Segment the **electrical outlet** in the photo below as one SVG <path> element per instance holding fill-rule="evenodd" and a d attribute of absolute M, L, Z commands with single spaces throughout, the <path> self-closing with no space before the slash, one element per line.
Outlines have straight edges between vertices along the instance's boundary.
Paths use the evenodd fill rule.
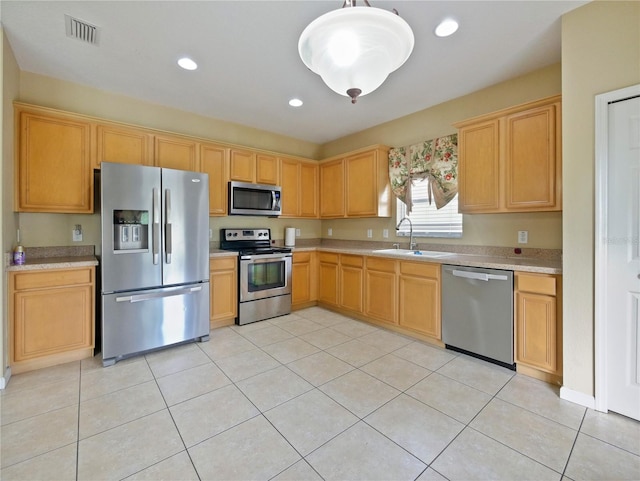
<path fill-rule="evenodd" d="M 521 244 L 527 244 L 528 242 L 528 231 L 518 231 L 518 243 Z"/>
<path fill-rule="evenodd" d="M 332 228 L 328 228 L 327 234 L 328 236 L 332 236 Z"/>
<path fill-rule="evenodd" d="M 383 234 L 382 232 L 383 238 L 388 238 L 389 236 L 389 230 L 387 229 L 383 229 Z"/>
<path fill-rule="evenodd" d="M 212 229 L 209 229 L 209 239 L 212 239 L 213 235 L 212 233 Z"/>
<path fill-rule="evenodd" d="M 295 231 L 295 235 L 296 237 L 300 237 L 301 233 L 301 230 L 298 228 L 296 228 Z"/>
<path fill-rule="evenodd" d="M 372 229 L 367 229 L 367 238 L 372 238 L 373 236 L 373 234 Z"/>
<path fill-rule="evenodd" d="M 77 224 L 72 231 L 72 236 L 73 242 L 80 242 L 83 240 L 82 227 L 80 224 Z"/>

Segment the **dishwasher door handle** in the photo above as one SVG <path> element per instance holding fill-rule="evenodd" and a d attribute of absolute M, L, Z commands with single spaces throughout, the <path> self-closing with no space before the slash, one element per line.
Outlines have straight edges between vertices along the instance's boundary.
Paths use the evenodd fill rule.
<path fill-rule="evenodd" d="M 500 275 L 484 273 L 480 272 L 469 271 L 455 270 L 455 269 L 451 271 L 453 276 L 470 279 L 486 281 L 493 280 L 508 280 L 508 276 L 504 275 Z"/>

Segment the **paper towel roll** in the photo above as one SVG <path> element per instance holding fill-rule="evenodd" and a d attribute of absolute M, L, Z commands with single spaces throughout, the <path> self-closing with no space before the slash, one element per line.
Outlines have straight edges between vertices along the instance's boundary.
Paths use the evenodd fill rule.
<path fill-rule="evenodd" d="M 291 247 L 295 246 L 295 228 L 291 228 L 289 227 L 285 229 L 285 246 Z"/>

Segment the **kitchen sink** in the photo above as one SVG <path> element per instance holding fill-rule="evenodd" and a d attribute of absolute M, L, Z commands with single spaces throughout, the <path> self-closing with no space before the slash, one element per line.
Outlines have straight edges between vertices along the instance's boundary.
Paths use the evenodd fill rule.
<path fill-rule="evenodd" d="M 433 258 L 445 257 L 455 255 L 454 253 L 443 252 L 439 251 L 413 250 L 405 249 L 397 249 L 393 248 L 391 249 L 385 249 L 375 250 L 372 252 L 379 254 L 391 255 L 404 256 L 413 256 L 417 257 L 419 256 Z"/>

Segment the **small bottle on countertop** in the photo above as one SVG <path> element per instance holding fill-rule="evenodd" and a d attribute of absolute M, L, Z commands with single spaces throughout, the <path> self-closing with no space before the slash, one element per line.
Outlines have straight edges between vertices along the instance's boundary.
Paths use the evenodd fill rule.
<path fill-rule="evenodd" d="M 22 245 L 18 244 L 15 248 L 13 254 L 13 263 L 16 265 L 21 265 L 25 264 L 26 259 L 26 255 L 24 249 Z"/>

